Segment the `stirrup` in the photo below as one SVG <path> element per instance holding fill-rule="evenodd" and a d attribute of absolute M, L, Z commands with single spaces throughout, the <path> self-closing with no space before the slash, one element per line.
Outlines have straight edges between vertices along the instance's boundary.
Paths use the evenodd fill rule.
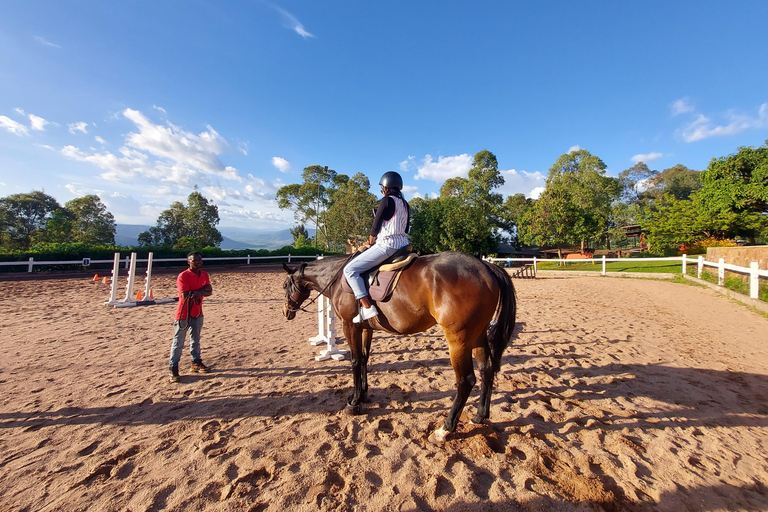
<path fill-rule="evenodd" d="M 361 322 L 377 316 L 379 312 L 374 304 L 369 308 L 364 307 L 360 308 L 360 313 L 353 318 L 353 323 L 361 323 Z"/>

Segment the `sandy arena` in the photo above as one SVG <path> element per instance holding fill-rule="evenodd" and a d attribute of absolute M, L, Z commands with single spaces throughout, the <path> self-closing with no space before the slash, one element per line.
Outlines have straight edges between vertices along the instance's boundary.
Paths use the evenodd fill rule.
<path fill-rule="evenodd" d="M 506 353 L 493 396 L 490 423 L 478 426 L 468 424 L 479 393 L 474 390 L 457 430 L 442 447 L 428 443 L 428 434 L 442 423 L 455 392 L 445 341 L 437 328 L 416 336 L 375 335 L 370 368 L 370 399 L 362 416 L 347 416 L 341 411 L 351 388 L 350 361 L 314 362 L 318 350 L 306 341 L 317 333 L 317 314 L 301 313 L 290 323 L 282 315 L 284 273 L 207 269 L 215 292 L 205 303 L 202 359 L 215 370 L 207 375 L 190 374 L 186 348 L 180 384 L 169 384 L 167 366 L 175 304 L 119 309 L 105 307 L 109 286 L 83 278 L 0 281 L 0 338 L 5 351 L 0 367 L 0 509 L 7 511 L 413 511 L 417 510 L 478 511 L 683 511 L 768 510 L 768 319 L 707 289 L 664 281 L 591 277 L 515 280 L 519 308 L 516 340 Z M 175 296 L 175 274 L 153 276 L 154 297 Z"/>

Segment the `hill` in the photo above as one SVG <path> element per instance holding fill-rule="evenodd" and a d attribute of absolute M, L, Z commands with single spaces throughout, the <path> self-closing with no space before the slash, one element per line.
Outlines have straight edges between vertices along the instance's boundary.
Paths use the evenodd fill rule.
<path fill-rule="evenodd" d="M 223 249 L 263 249 L 274 250 L 293 243 L 293 238 L 289 229 L 274 231 L 232 227 L 218 227 L 224 239 L 219 247 Z M 138 244 L 138 235 L 142 232 L 147 230 L 151 227 L 146 225 L 116 224 L 116 230 L 115 241 L 117 245 L 128 246 L 134 246 Z"/>

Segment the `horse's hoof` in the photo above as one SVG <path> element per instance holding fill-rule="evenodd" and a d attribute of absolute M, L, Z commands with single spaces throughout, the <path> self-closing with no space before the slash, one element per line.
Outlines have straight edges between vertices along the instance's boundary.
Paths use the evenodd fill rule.
<path fill-rule="evenodd" d="M 449 432 L 445 430 L 443 426 L 442 426 L 430 435 L 428 439 L 430 443 L 437 444 L 441 444 L 445 441 L 447 436 Z"/>
<path fill-rule="evenodd" d="M 478 425 L 483 424 L 485 419 L 479 416 L 474 416 L 470 421 L 471 424 Z"/>
<path fill-rule="evenodd" d="M 344 409 L 344 412 L 349 415 L 358 415 L 362 414 L 362 407 L 360 404 L 356 405 L 352 405 L 348 404 Z"/>

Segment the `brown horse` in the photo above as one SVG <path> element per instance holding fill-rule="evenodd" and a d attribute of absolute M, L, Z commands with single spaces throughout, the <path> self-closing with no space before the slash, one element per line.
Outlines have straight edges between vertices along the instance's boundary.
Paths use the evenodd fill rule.
<path fill-rule="evenodd" d="M 444 441 L 448 433 L 455 430 L 458 420 L 476 380 L 473 368 L 472 354 L 477 361 L 481 377 L 481 394 L 476 416 L 471 423 L 479 423 L 488 418 L 494 377 L 500 368 L 501 356 L 512 336 L 515 322 L 516 300 L 512 281 L 503 269 L 463 253 L 445 252 L 417 258 L 401 275 L 397 287 L 389 300 L 377 303 L 379 316 L 359 324 L 352 323 L 352 319 L 358 312 L 358 305 L 353 295 L 341 290 L 342 269 L 349 258 L 329 257 L 291 268 L 284 264 L 284 269 L 289 275 L 285 280 L 286 300 L 283 310 L 286 319 L 291 320 L 313 289 L 330 298 L 335 314 L 342 322 L 344 334 L 350 347 L 354 388 L 344 411 L 359 415 L 368 390 L 367 366 L 374 329 L 397 334 L 415 334 L 439 323 L 448 343 L 450 358 L 457 382 L 457 393 L 444 424 L 429 437 L 435 444 Z"/>

